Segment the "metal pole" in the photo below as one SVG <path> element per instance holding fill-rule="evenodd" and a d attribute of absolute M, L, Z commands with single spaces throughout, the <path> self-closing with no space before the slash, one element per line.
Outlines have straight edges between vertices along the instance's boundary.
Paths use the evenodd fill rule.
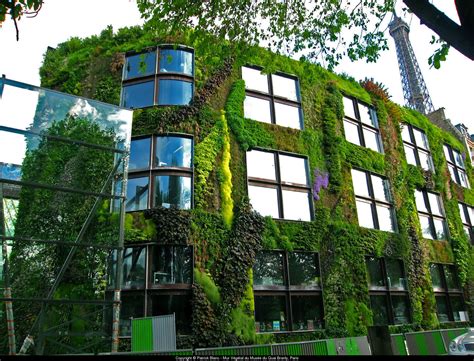
<path fill-rule="evenodd" d="M 7 327 L 8 339 L 9 351 L 9 355 L 16 355 L 16 344 L 15 329 L 13 308 L 11 298 L 12 300 L 12 296 L 9 279 L 8 258 L 8 249 L 5 237 L 6 237 L 6 229 L 4 215 L 4 208 L 3 187 L 3 183 L 0 183 L 0 233 L 2 240 L 2 250 L 4 261 L 3 267 L 4 289 L 4 297 L 9 300 L 5 300 L 6 315 Z"/>
<path fill-rule="evenodd" d="M 124 236 L 125 214 L 125 199 L 127 184 L 126 172 L 128 169 L 129 152 L 125 156 L 122 160 L 122 183 L 120 203 L 120 212 L 119 245 L 117 252 L 117 260 L 116 273 L 114 297 L 112 328 L 112 345 L 111 352 L 114 353 L 118 352 L 119 342 L 119 329 L 120 311 L 121 305 L 120 301 L 121 297 L 123 252 L 124 246 Z"/>

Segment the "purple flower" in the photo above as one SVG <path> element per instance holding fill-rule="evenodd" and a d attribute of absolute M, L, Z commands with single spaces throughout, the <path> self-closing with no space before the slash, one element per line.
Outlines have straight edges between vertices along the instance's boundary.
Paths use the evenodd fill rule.
<path fill-rule="evenodd" d="M 314 201 L 315 200 L 320 200 L 319 193 L 321 189 L 322 188 L 326 189 L 328 187 L 329 181 L 329 174 L 320 170 L 317 168 L 315 168 L 314 173 L 313 194 Z"/>

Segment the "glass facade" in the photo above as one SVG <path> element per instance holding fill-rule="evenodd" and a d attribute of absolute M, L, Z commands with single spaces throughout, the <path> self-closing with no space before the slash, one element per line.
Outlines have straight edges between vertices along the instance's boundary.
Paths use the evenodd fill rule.
<path fill-rule="evenodd" d="M 442 203 L 440 195 L 424 190 L 415 190 L 415 199 L 422 232 L 424 238 L 435 240 L 447 240 L 447 226 Z"/>
<path fill-rule="evenodd" d="M 453 148 L 448 144 L 444 144 L 443 149 L 448 168 L 452 181 L 465 188 L 470 188 L 470 184 L 467 175 L 464 163 L 464 153 L 463 155 L 457 150 Z"/>
<path fill-rule="evenodd" d="M 474 231 L 473 227 L 474 223 L 474 207 L 471 206 L 460 202 L 458 202 L 458 205 L 461 218 L 463 224 L 463 228 L 466 235 L 473 245 L 474 245 Z"/>
<path fill-rule="evenodd" d="M 421 167 L 422 169 L 427 170 L 434 172 L 435 171 L 433 163 L 429 146 L 428 139 L 424 131 L 415 127 L 410 124 L 401 124 L 402 138 L 407 161 L 410 164 Z"/>

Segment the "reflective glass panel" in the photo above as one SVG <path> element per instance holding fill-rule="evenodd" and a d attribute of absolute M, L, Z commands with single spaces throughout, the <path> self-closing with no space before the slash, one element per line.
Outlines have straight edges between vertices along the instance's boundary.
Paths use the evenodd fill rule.
<path fill-rule="evenodd" d="M 445 240 L 446 238 L 446 232 L 445 221 L 441 219 L 435 218 L 433 218 L 434 225 L 436 234 L 436 239 L 439 240 Z"/>
<path fill-rule="evenodd" d="M 437 295 L 435 296 L 436 300 L 437 314 L 439 322 L 448 322 L 450 321 L 448 311 L 447 300 L 446 296 Z"/>
<path fill-rule="evenodd" d="M 265 216 L 270 216 L 273 218 L 279 218 L 278 201 L 278 194 L 276 188 L 271 188 L 261 187 L 249 185 L 248 190 L 250 203 L 255 211 L 257 211 L 260 215 Z"/>
<path fill-rule="evenodd" d="M 466 313 L 466 308 L 463 301 L 462 296 L 458 295 L 450 295 L 450 299 L 453 315 L 453 319 L 455 322 L 464 321 L 468 321 L 467 312 Z"/>
<path fill-rule="evenodd" d="M 407 162 L 408 164 L 417 165 L 416 161 L 415 150 L 414 148 L 406 144 L 404 144 L 404 148 Z"/>
<path fill-rule="evenodd" d="M 275 121 L 277 125 L 288 127 L 296 129 L 302 129 L 301 125 L 300 108 L 298 107 L 288 105 L 277 102 L 274 103 L 275 109 Z"/>
<path fill-rule="evenodd" d="M 187 105 L 191 102 L 193 94 L 193 83 L 185 81 L 178 80 L 164 79 L 160 79 L 159 82 L 159 86 L 158 105 Z"/>
<path fill-rule="evenodd" d="M 308 183 L 307 176 L 306 168 L 307 160 L 304 158 L 279 154 L 280 169 L 281 181 L 284 182 L 289 183 L 306 185 Z"/>
<path fill-rule="evenodd" d="M 120 310 L 120 316 L 119 327 L 121 336 L 131 336 L 131 317 L 135 318 L 139 318 L 144 316 L 144 301 L 145 299 L 144 292 L 136 293 L 124 292 L 121 296 L 121 300 L 122 302 Z"/>
<path fill-rule="evenodd" d="M 449 164 L 448 165 L 448 169 L 452 180 L 457 183 L 456 172 L 454 166 L 453 166 Z"/>
<path fill-rule="evenodd" d="M 372 210 L 371 203 L 364 201 L 356 199 L 356 203 L 358 219 L 359 224 L 361 227 L 370 228 L 374 229 L 374 225 L 372 215 Z"/>
<path fill-rule="evenodd" d="M 370 129 L 363 127 L 363 131 L 364 139 L 366 147 L 373 150 L 377 152 L 381 152 L 381 150 L 379 142 L 378 133 Z"/>
<path fill-rule="evenodd" d="M 460 152 L 453 150 L 453 153 L 455 160 L 456 165 L 460 167 L 464 168 L 464 163 L 463 158 Z"/>
<path fill-rule="evenodd" d="M 148 203 L 148 189 L 149 191 L 148 177 L 144 177 L 140 178 L 132 178 L 128 179 L 127 190 L 126 211 L 135 211 L 140 210 L 147 209 Z"/>
<path fill-rule="evenodd" d="M 293 220 L 307 221 L 311 221 L 310 202 L 310 194 L 307 192 L 301 192 L 295 191 L 283 190 L 282 193 L 283 201 L 283 205 L 284 219 Z"/>
<path fill-rule="evenodd" d="M 164 137 L 160 137 L 157 138 L 155 149 L 155 166 L 160 167 L 181 167 L 192 168 L 192 138 L 173 137 L 175 136 Z"/>
<path fill-rule="evenodd" d="M 355 169 L 351 169 L 352 180 L 354 189 L 354 193 L 357 195 L 369 197 L 369 194 L 367 182 L 366 173 Z"/>
<path fill-rule="evenodd" d="M 156 61 L 156 51 L 147 53 L 139 54 L 126 57 L 126 63 L 124 69 L 124 79 L 129 79 L 135 77 L 142 77 L 153 74 L 155 73 Z"/>
<path fill-rule="evenodd" d="M 413 131 L 416 143 L 417 146 L 424 149 L 429 149 L 427 137 L 426 137 L 425 133 L 422 132 L 414 128 L 413 127 Z"/>
<path fill-rule="evenodd" d="M 191 334 L 191 322 L 190 322 L 192 314 L 191 299 L 190 295 L 162 295 L 152 294 L 149 299 L 151 306 L 151 315 L 155 316 L 175 314 L 175 318 L 177 335 L 187 335 Z"/>
<path fill-rule="evenodd" d="M 375 119 L 374 118 L 374 114 L 369 107 L 363 104 L 359 103 L 358 102 L 360 116 L 363 123 L 368 124 L 374 127 L 377 127 L 377 123 Z"/>
<path fill-rule="evenodd" d="M 428 212 L 428 210 L 425 204 L 424 196 L 422 191 L 416 190 L 415 191 L 415 198 L 417 210 L 423 212 Z"/>
<path fill-rule="evenodd" d="M 446 265 L 444 267 L 446 281 L 448 289 L 449 290 L 454 289 L 456 290 L 461 288 L 459 282 L 456 272 L 456 270 L 454 266 Z"/>
<path fill-rule="evenodd" d="M 443 150 L 446 160 L 451 162 L 452 161 L 450 155 L 449 148 L 445 145 L 443 145 Z"/>
<path fill-rule="evenodd" d="M 394 219 L 391 207 L 386 206 L 378 204 L 376 205 L 379 225 L 379 229 L 383 231 L 392 232 L 394 232 L 395 228 Z"/>
<path fill-rule="evenodd" d="M 413 143 L 411 139 L 409 130 L 409 126 L 405 124 L 402 124 L 400 125 L 402 137 L 403 141 L 410 142 L 408 143 Z"/>
<path fill-rule="evenodd" d="M 403 264 L 400 260 L 392 259 L 385 259 L 385 263 L 387 274 L 389 288 L 396 289 L 402 289 L 407 290 L 406 279 L 404 276 L 403 268 Z"/>
<path fill-rule="evenodd" d="M 318 265 L 317 253 L 291 252 L 288 253 L 290 285 L 301 286 L 320 286 L 320 277 Z"/>
<path fill-rule="evenodd" d="M 420 162 L 422 168 L 426 170 L 430 170 L 433 171 L 434 169 L 434 168 L 431 157 L 429 154 L 421 150 L 418 151 Z"/>
<path fill-rule="evenodd" d="M 292 306 L 293 326 L 292 330 L 295 331 L 322 329 L 323 325 L 322 299 L 321 296 L 311 296 L 293 295 L 291 298 Z"/>
<path fill-rule="evenodd" d="M 122 106 L 126 108 L 134 108 L 134 109 L 146 107 L 154 105 L 154 81 L 145 82 L 136 84 L 124 85 L 122 88 Z"/>
<path fill-rule="evenodd" d="M 470 206 L 467 206 L 468 213 L 469 219 L 469 224 L 471 224 L 472 225 L 474 221 L 474 208 Z"/>
<path fill-rule="evenodd" d="M 466 218 L 466 216 L 464 210 L 464 206 L 460 203 L 458 203 L 458 206 L 462 223 L 467 224 L 468 222 Z"/>
<path fill-rule="evenodd" d="M 431 229 L 430 221 L 429 217 L 421 214 L 419 214 L 420 225 L 421 227 L 423 237 L 429 239 L 434 239 L 432 234 Z"/>
<path fill-rule="evenodd" d="M 459 170 L 458 168 L 458 170 L 460 181 L 461 186 L 466 187 L 464 188 L 469 188 L 469 184 L 468 179 L 466 174 L 463 170 Z"/>
<path fill-rule="evenodd" d="M 140 139 L 132 140 L 131 143 L 129 162 L 129 170 L 149 168 L 151 139 L 149 138 Z"/>
<path fill-rule="evenodd" d="M 438 264 L 431 264 L 430 267 L 430 273 L 432 281 L 433 289 L 436 290 L 440 290 L 444 289 L 442 277 L 442 265 Z"/>
<path fill-rule="evenodd" d="M 381 288 L 386 288 L 385 282 L 382 271 L 382 266 L 380 258 L 370 257 L 366 259 L 368 274 L 368 281 L 369 287 Z"/>
<path fill-rule="evenodd" d="M 172 175 L 164 175 L 162 176 L 155 176 L 154 195 L 154 206 L 161 206 L 166 208 L 189 209 L 191 208 L 192 187 L 191 177 Z"/>
<path fill-rule="evenodd" d="M 406 324 L 410 322 L 409 303 L 408 297 L 406 296 L 392 296 L 391 299 L 392 303 L 394 320 L 394 324 Z"/>
<path fill-rule="evenodd" d="M 273 74 L 270 76 L 272 77 L 273 93 L 276 96 L 283 97 L 294 101 L 298 101 L 298 89 L 297 82 L 295 79 L 282 76 Z"/>
<path fill-rule="evenodd" d="M 160 49 L 160 53 L 159 72 L 170 72 L 181 73 L 193 76 L 193 56 L 192 52 L 187 51 L 183 50 L 167 49 Z"/>
<path fill-rule="evenodd" d="M 266 152 L 255 150 L 247 151 L 246 155 L 247 169 L 247 176 L 249 177 L 273 180 L 276 180 L 275 167 L 275 154 L 271 152 Z"/>
<path fill-rule="evenodd" d="M 389 322 L 388 318 L 387 305 L 387 297 L 383 295 L 371 295 L 370 298 L 372 314 L 373 314 L 373 325 L 387 325 Z"/>
<path fill-rule="evenodd" d="M 125 248 L 123 258 L 123 288 L 128 289 L 145 288 L 145 263 L 146 251 L 145 247 L 131 247 L 129 248 Z"/>
<path fill-rule="evenodd" d="M 343 123 L 344 127 L 344 131 L 346 140 L 352 143 L 360 146 L 361 144 L 358 131 L 359 127 L 357 124 L 348 120 L 344 119 Z"/>
<path fill-rule="evenodd" d="M 356 119 L 355 113 L 353 100 L 344 96 L 343 95 L 343 100 L 344 112 L 345 116 L 352 117 L 350 118 Z"/>
<path fill-rule="evenodd" d="M 244 103 L 244 117 L 250 119 L 266 123 L 271 123 L 271 117 L 270 104 L 269 100 L 259 98 L 246 95 Z"/>
<path fill-rule="evenodd" d="M 188 284 L 192 283 L 192 271 L 193 267 L 192 263 L 193 259 L 192 247 L 176 246 L 154 246 L 152 250 L 152 269 L 151 271 L 152 283 L 156 285 L 177 284 Z"/>
<path fill-rule="evenodd" d="M 441 202 L 440 197 L 436 194 L 429 192 L 427 192 L 430 205 L 431 209 L 431 213 L 435 215 L 443 215 L 443 214 L 440 202 Z"/>
<path fill-rule="evenodd" d="M 465 233 L 468 238 L 469 239 L 471 235 L 470 234 L 470 226 L 464 226 L 463 229 Z"/>
<path fill-rule="evenodd" d="M 374 193 L 374 198 L 379 200 L 383 200 L 384 201 L 389 202 L 391 198 L 389 189 L 388 182 L 387 180 L 381 177 L 371 174 L 372 185 Z"/>
<path fill-rule="evenodd" d="M 245 82 L 246 89 L 257 90 L 265 93 L 269 93 L 268 88 L 268 80 L 267 75 L 261 74 L 261 71 L 259 70 L 247 67 L 242 67 L 242 77 Z"/>
<path fill-rule="evenodd" d="M 254 285 L 276 285 L 280 286 L 284 285 L 283 253 L 279 252 L 268 252 L 264 251 L 257 254 L 256 261 L 253 269 Z"/>
<path fill-rule="evenodd" d="M 255 304 L 255 312 L 256 332 L 272 332 L 287 331 L 288 329 L 287 323 L 286 306 L 285 296 L 254 296 Z"/>

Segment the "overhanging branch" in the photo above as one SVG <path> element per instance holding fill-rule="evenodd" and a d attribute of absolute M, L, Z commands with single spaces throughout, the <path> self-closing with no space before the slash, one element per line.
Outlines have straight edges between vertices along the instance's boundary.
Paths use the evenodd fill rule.
<path fill-rule="evenodd" d="M 403 0 L 410 10 L 420 19 L 421 23 L 427 26 L 437 34 L 445 41 L 467 57 L 472 60 L 474 60 L 474 37 L 461 26 L 457 24 L 427 0 Z"/>

